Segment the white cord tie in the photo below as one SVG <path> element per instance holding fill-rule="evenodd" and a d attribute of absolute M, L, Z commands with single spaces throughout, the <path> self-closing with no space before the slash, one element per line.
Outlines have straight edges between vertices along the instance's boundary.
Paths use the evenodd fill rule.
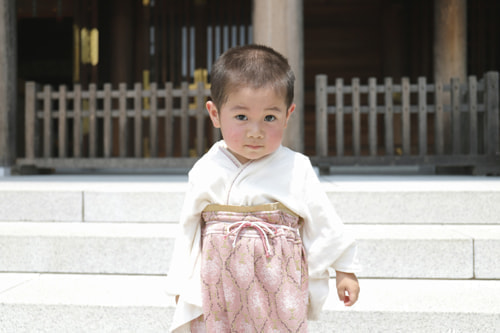
<path fill-rule="evenodd" d="M 235 237 L 232 244 L 234 249 L 236 244 L 238 237 L 241 231 L 246 228 L 252 228 L 256 230 L 263 243 L 266 257 L 270 257 L 270 245 L 268 235 L 272 235 L 273 236 L 277 234 L 279 228 L 286 229 L 298 232 L 298 230 L 287 226 L 268 223 L 264 222 L 257 218 L 251 216 L 247 216 L 243 221 L 234 222 L 230 224 L 228 224 L 226 229 L 227 233 L 224 238 L 226 238 L 230 235 L 236 236 Z"/>

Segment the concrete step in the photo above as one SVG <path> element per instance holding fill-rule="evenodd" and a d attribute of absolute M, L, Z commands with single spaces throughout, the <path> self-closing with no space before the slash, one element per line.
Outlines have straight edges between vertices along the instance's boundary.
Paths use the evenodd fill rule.
<path fill-rule="evenodd" d="M 7 272 L 32 272 L 77 273 L 125 274 L 166 274 L 170 263 L 170 255 L 173 250 L 175 235 L 178 229 L 176 224 L 158 223 L 80 223 L 42 222 L 38 223 L 28 222 L 1 222 L 0 227 L 0 271 Z"/>
<path fill-rule="evenodd" d="M 66 222 L 91 222 L 95 221 L 114 222 L 178 222 L 180 210 L 187 185 L 187 176 L 142 176 L 138 175 L 133 177 L 123 176 L 55 176 L 13 177 L 0 179 L 0 221 L 24 221 L 43 222 L 47 221 Z"/>
<path fill-rule="evenodd" d="M 155 332 L 166 331 L 169 326 L 174 308 L 173 300 L 164 294 L 165 278 L 155 276 L 77 275 L 55 274 L 0 274 L 0 332 Z M 456 280 L 451 281 L 437 280 L 360 279 L 361 293 L 358 303 L 353 308 L 345 308 L 337 299 L 334 290 L 334 280 L 331 280 L 331 291 L 319 321 L 309 322 L 310 332 L 497 332 L 500 325 L 500 281 Z"/>
<path fill-rule="evenodd" d="M 348 228 L 357 240 L 359 249 L 359 257 L 364 268 L 360 276 L 372 278 L 425 278 L 466 279 L 470 278 L 485 279 L 500 279 L 500 265 L 498 265 L 500 249 L 500 225 L 440 225 L 349 225 Z"/>
<path fill-rule="evenodd" d="M 342 218 L 346 223 L 421 224 L 500 224 L 500 177 L 470 177 L 436 176 L 424 177 L 420 176 L 408 177 L 390 176 L 386 177 L 370 176 L 363 177 L 355 176 L 338 177 L 334 176 L 320 177 L 327 193 Z"/>
<path fill-rule="evenodd" d="M 0 272 L 30 272 L 112 274 L 151 274 L 161 275 L 167 273 L 178 225 L 166 223 L 112 223 L 10 222 L 1 222 L 0 230 Z M 358 276 L 372 278 L 391 278 L 500 279 L 500 267 L 498 263 L 498 253 L 500 253 L 500 226 L 494 225 L 348 225 L 346 229 L 357 239 L 359 246 L 359 256 L 364 269 Z"/>
<path fill-rule="evenodd" d="M 186 187 L 187 175 L 83 176 L 52 175 L 50 176 L 14 177 L 0 178 L 0 221 L 19 221 L 134 222 L 174 222 L 178 220 Z M 345 223 L 379 224 L 500 224 L 500 178 L 462 176 L 321 176 L 321 180 L 325 190 Z"/>
<path fill-rule="evenodd" d="M 330 291 L 320 322 L 316 322 L 317 326 L 311 326 L 311 332 L 416 332 L 499 332 L 500 322 L 500 281 L 468 280 L 416 280 L 386 279 L 360 279 L 361 290 L 360 299 L 353 308 L 344 308 Z M 335 290 L 334 281 L 331 280 L 330 290 Z"/>
<path fill-rule="evenodd" d="M 0 274 L 0 332 L 167 332 L 173 312 L 174 301 L 164 293 L 165 278 L 154 276 L 73 275 L 6 274 Z"/>

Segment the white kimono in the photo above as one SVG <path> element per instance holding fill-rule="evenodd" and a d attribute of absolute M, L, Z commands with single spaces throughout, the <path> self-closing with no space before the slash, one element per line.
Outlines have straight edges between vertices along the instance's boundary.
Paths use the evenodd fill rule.
<path fill-rule="evenodd" d="M 201 213 L 208 204 L 251 206 L 275 202 L 280 202 L 303 219 L 300 232 L 306 252 L 309 272 L 309 294 L 308 319 L 316 320 L 328 295 L 329 267 L 342 272 L 357 272 L 359 268 L 356 256 L 356 246 L 354 240 L 344 234 L 342 222 L 325 194 L 308 158 L 301 154 L 281 146 L 277 151 L 259 160 L 254 160 L 242 165 L 228 150 L 224 141 L 219 141 L 197 162 L 189 173 L 189 187 L 185 199 L 180 220 L 181 229 L 177 238 L 168 277 L 167 294 L 180 296 L 171 327 L 173 332 L 189 332 L 189 322 L 202 314 L 200 273 L 201 227 Z"/>

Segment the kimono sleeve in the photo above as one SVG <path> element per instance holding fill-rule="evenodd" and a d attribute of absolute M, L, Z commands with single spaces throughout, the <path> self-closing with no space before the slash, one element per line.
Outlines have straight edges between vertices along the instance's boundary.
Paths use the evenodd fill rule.
<path fill-rule="evenodd" d="M 357 257 L 357 250 L 355 240 L 346 234 L 341 220 L 323 189 L 319 180 L 310 164 L 305 170 L 304 195 L 304 200 L 307 212 L 302 229 L 302 236 L 307 255 L 309 274 L 310 304 L 309 315 L 310 319 L 315 319 L 319 314 L 328 294 L 329 267 L 338 271 L 355 273 L 360 269 Z"/>
<path fill-rule="evenodd" d="M 201 191 L 200 193 L 190 180 L 187 193 L 186 193 L 180 219 L 180 223 L 168 274 L 167 281 L 166 292 L 173 296 L 184 294 L 190 290 L 196 293 L 197 289 L 187 288 L 189 284 L 195 283 L 199 274 L 195 274 L 199 269 L 199 261 L 201 242 L 201 212 L 207 203 Z M 197 299 L 199 297 L 193 296 Z"/>

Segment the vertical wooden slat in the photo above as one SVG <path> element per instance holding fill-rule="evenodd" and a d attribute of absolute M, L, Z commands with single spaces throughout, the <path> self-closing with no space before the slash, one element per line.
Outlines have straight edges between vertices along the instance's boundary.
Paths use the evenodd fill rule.
<path fill-rule="evenodd" d="M 96 84 L 92 82 L 89 86 L 89 110 L 90 114 L 89 125 L 89 156 L 92 158 L 96 157 L 97 153 L 97 113 L 96 111 L 97 103 Z"/>
<path fill-rule="evenodd" d="M 150 77 L 151 60 L 150 49 L 150 39 L 151 17 L 151 1 L 137 1 L 138 2 L 142 2 L 142 6 L 138 7 L 139 11 L 138 19 L 140 17 L 136 24 L 136 34 L 141 37 L 136 39 L 137 43 L 135 50 L 137 52 L 137 56 L 136 61 L 137 61 L 136 70 L 140 70 L 140 73 L 144 87 L 146 88 L 149 83 Z M 147 99 L 143 101 L 146 104 Z"/>
<path fill-rule="evenodd" d="M 443 86 L 442 82 L 436 82 L 435 85 L 435 140 L 436 152 L 439 156 L 444 154 L 444 120 L 443 97 Z"/>
<path fill-rule="evenodd" d="M 460 82 L 458 78 L 452 78 L 451 83 L 451 107 L 452 129 L 452 150 L 453 154 L 461 154 L 461 123 L 460 100 Z"/>
<path fill-rule="evenodd" d="M 409 78 L 402 78 L 402 125 L 403 155 L 410 155 L 411 151 L 411 135 L 410 128 L 411 130 L 410 121 L 410 85 Z"/>
<path fill-rule="evenodd" d="M 229 47 L 229 42 L 228 44 L 229 38 L 228 31 L 229 27 L 229 23 L 227 17 L 227 11 L 226 13 L 227 6 L 217 6 L 219 7 L 221 12 L 220 15 L 221 24 L 220 27 L 220 36 L 221 50 L 221 54 L 226 51 Z"/>
<path fill-rule="evenodd" d="M 205 140 L 204 132 L 205 124 L 205 114 L 204 103 L 205 99 L 204 92 L 205 88 L 204 86 L 204 82 L 198 82 L 197 87 L 197 93 L 196 98 L 197 104 L 196 129 L 197 135 L 196 133 L 197 147 L 197 156 L 202 156 L 204 152 Z"/>
<path fill-rule="evenodd" d="M 207 45 L 206 59 L 207 67 L 206 67 L 209 72 L 211 71 L 211 67 L 213 60 L 213 23 L 212 19 L 210 15 L 206 15 L 208 16 L 207 27 L 206 46 Z"/>
<path fill-rule="evenodd" d="M 90 0 L 90 7 L 85 7 L 90 15 L 90 28 L 93 29 L 99 29 L 99 10 L 100 6 L 98 6 L 98 0 Z M 98 82 L 98 65 L 96 62 L 95 64 L 91 64 L 90 70 L 91 70 L 90 82 Z"/>
<path fill-rule="evenodd" d="M 225 51 L 226 51 L 228 47 L 227 40 L 228 40 L 227 35 L 228 21 L 226 18 L 226 13 L 225 9 L 228 7 L 224 6 L 216 6 L 219 8 L 219 12 L 220 28 L 219 33 L 221 54 Z"/>
<path fill-rule="evenodd" d="M 211 51 L 210 56 L 207 60 L 208 64 L 208 71 L 211 72 L 211 68 L 212 64 L 218 56 L 216 48 L 216 40 L 217 36 L 216 23 L 220 23 L 217 19 L 216 10 L 217 6 L 211 3 L 210 3 L 208 7 L 210 8 L 210 15 L 211 37 Z"/>
<path fill-rule="evenodd" d="M 157 83 L 153 82 L 150 86 L 151 97 L 150 98 L 150 109 L 151 113 L 150 118 L 150 140 L 151 140 L 150 144 L 151 152 L 150 152 L 152 157 L 158 157 L 158 107 L 157 98 L 158 100 L 157 91 Z"/>
<path fill-rule="evenodd" d="M 237 32 L 237 45 L 244 45 L 244 36 L 243 27 L 242 10 L 241 5 L 242 7 L 242 2 L 237 1 L 239 2 L 235 2 L 236 5 L 235 12 L 236 21 L 235 24 Z"/>
<path fill-rule="evenodd" d="M 352 78 L 352 114 L 353 134 L 352 132 L 353 140 L 353 150 L 354 156 L 360 156 L 361 139 L 360 112 L 360 86 L 358 78 Z"/>
<path fill-rule="evenodd" d="M 174 139 L 173 126 L 173 86 L 172 82 L 167 82 L 165 89 L 165 112 L 166 110 L 165 119 L 165 129 L 166 151 L 166 156 L 169 157 L 173 155 L 173 143 Z"/>
<path fill-rule="evenodd" d="M 487 144 L 486 151 L 488 156 L 494 157 L 500 149 L 499 144 L 499 72 L 487 72 L 484 79 L 485 87 L 485 104 L 486 110 L 485 143 Z"/>
<path fill-rule="evenodd" d="M 67 90 L 65 85 L 59 85 L 59 98 L 58 102 L 59 106 L 58 114 L 59 112 L 58 121 L 58 157 L 62 158 L 66 157 L 67 145 L 67 104 L 66 102 L 67 96 L 66 92 Z"/>
<path fill-rule="evenodd" d="M 225 7 L 226 11 L 227 22 L 228 34 L 228 44 L 230 48 L 234 45 L 233 42 L 233 37 L 234 33 L 233 29 L 234 19 L 234 15 L 231 8 L 234 1 L 229 1 Z"/>
<path fill-rule="evenodd" d="M 112 87 L 110 83 L 106 83 L 104 86 L 104 105 L 103 103 L 104 109 L 103 111 L 104 115 L 104 127 L 103 131 L 104 137 L 103 136 L 104 156 L 106 158 L 111 158 L 112 140 L 112 131 L 111 98 L 111 93 Z"/>
<path fill-rule="evenodd" d="M 192 26 L 194 30 L 193 39 L 194 48 L 192 51 L 194 54 L 194 69 L 207 68 L 207 40 L 208 14 L 207 15 L 208 6 L 207 1 L 198 1 L 195 5 L 190 12 L 194 19 Z"/>
<path fill-rule="evenodd" d="M 418 111 L 419 119 L 418 124 L 419 132 L 419 153 L 421 157 L 427 154 L 427 103 L 426 78 L 421 76 L 418 80 Z"/>
<path fill-rule="evenodd" d="M 369 115 L 368 124 L 369 150 L 371 156 L 377 156 L 377 91 L 377 87 L 376 78 L 369 78 Z"/>
<path fill-rule="evenodd" d="M 138 158 L 142 157 L 142 83 L 135 83 L 134 86 L 134 157 Z"/>
<path fill-rule="evenodd" d="M 127 88 L 126 83 L 120 83 L 119 86 L 119 156 L 123 158 L 127 156 Z"/>
<path fill-rule="evenodd" d="M 386 155 L 390 156 L 394 155 L 394 130 L 393 121 L 394 117 L 393 104 L 393 89 L 392 78 L 385 78 L 384 87 L 385 85 L 385 93 L 384 97 L 385 101 L 385 147 Z"/>
<path fill-rule="evenodd" d="M 220 19 L 220 14 L 218 13 L 215 15 L 217 16 L 216 21 L 217 19 L 218 24 L 214 26 L 214 51 L 215 53 L 214 60 L 218 58 L 218 57 L 223 51 L 223 46 L 222 40 L 223 42 L 223 36 L 222 32 L 224 23 Z M 222 6 L 213 6 L 219 8 Z"/>
<path fill-rule="evenodd" d="M 328 130 L 327 93 L 327 75 L 316 75 L 316 156 L 328 156 Z"/>
<path fill-rule="evenodd" d="M 176 40 L 175 36 L 176 28 L 175 24 L 177 15 L 175 15 L 175 10 L 179 2 L 169 2 L 170 7 L 169 14 L 169 18 L 167 21 L 169 24 L 169 36 L 168 38 L 169 44 L 168 46 L 170 50 L 179 50 L 180 48 L 176 46 L 175 40 Z M 176 75 L 179 71 L 176 72 L 175 68 L 178 68 L 178 65 L 176 66 L 177 57 L 175 56 L 170 57 L 169 64 L 169 71 L 167 76 L 167 80 L 170 80 L 177 83 L 177 75 Z M 164 56 L 166 56 L 166 52 Z"/>
<path fill-rule="evenodd" d="M 249 44 L 253 42 L 252 37 L 252 16 L 250 15 L 246 15 L 245 26 L 247 37 L 246 42 L 247 40 L 247 44 Z M 245 7 L 244 12 L 247 13 L 252 13 L 253 11 L 253 1 L 245 1 Z"/>
<path fill-rule="evenodd" d="M 343 91 L 344 93 L 343 84 L 343 79 L 339 78 L 336 81 L 335 89 L 336 101 L 336 146 L 337 156 L 344 156 L 344 100 Z"/>
<path fill-rule="evenodd" d="M 160 52 L 161 48 L 161 35 L 160 31 L 161 25 L 160 23 L 162 11 L 161 4 L 162 0 L 157 2 L 151 2 L 151 9 L 152 23 L 150 29 L 154 29 L 149 33 L 153 33 L 151 44 L 155 45 L 154 46 L 154 50 L 151 55 L 153 59 L 152 64 L 153 69 L 151 75 L 152 73 L 151 81 L 154 82 L 161 80 Z"/>
<path fill-rule="evenodd" d="M 191 59 L 191 35 L 190 30 L 191 32 L 190 11 L 190 5 L 191 1 L 184 1 L 184 19 L 185 25 L 186 26 L 182 27 L 186 29 L 185 44 L 186 50 L 184 62 L 185 60 L 186 68 L 185 76 L 182 77 L 183 82 L 184 80 L 189 81 L 190 77 Z"/>
<path fill-rule="evenodd" d="M 30 81 L 25 84 L 25 149 L 25 157 L 28 159 L 34 159 L 36 155 L 35 154 L 35 145 L 36 121 L 37 123 L 36 114 L 37 100 L 36 95 L 37 91 L 37 87 L 35 83 Z"/>
<path fill-rule="evenodd" d="M 53 149 L 52 140 L 52 99 L 51 94 L 52 96 L 52 90 L 50 85 L 45 85 L 43 93 L 44 117 L 44 121 L 43 142 L 43 154 L 44 158 L 51 158 L 53 154 L 52 147 Z"/>
<path fill-rule="evenodd" d="M 468 79 L 468 96 L 469 102 L 468 100 L 469 110 L 469 137 L 470 143 L 469 150 L 469 154 L 474 155 L 478 154 L 478 128 L 477 105 L 477 78 L 474 76 L 470 76 Z"/>
<path fill-rule="evenodd" d="M 82 97 L 81 84 L 74 84 L 74 94 L 73 107 L 74 111 L 73 122 L 73 156 L 76 158 L 80 158 L 82 154 L 81 150 L 82 144 Z"/>
<path fill-rule="evenodd" d="M 188 93 L 189 95 L 189 89 L 188 82 L 182 82 L 181 85 L 181 120 L 180 118 L 181 124 L 181 151 L 182 157 L 189 157 L 189 98 Z"/>
<path fill-rule="evenodd" d="M 167 57 L 167 53 L 168 47 L 167 47 L 170 37 L 168 34 L 169 29 L 168 28 L 168 23 L 169 21 L 167 17 L 168 11 L 166 1 L 160 1 L 159 4 L 160 7 L 159 10 L 155 10 L 160 13 L 161 29 L 161 33 L 158 39 L 159 44 L 160 42 L 159 53 L 161 56 L 161 65 L 160 67 L 161 71 L 161 75 L 158 81 L 161 82 L 165 82 L 168 80 L 167 76 L 168 66 Z"/>

